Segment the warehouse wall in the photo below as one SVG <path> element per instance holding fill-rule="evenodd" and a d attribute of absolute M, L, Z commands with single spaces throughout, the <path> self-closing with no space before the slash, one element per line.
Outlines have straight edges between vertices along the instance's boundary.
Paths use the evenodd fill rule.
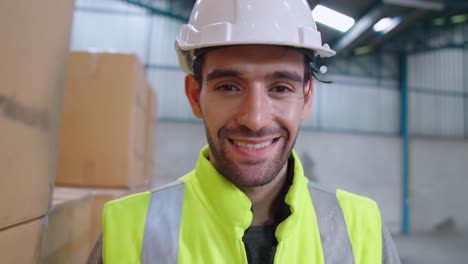
<path fill-rule="evenodd" d="M 110 51 L 129 52 L 136 53 L 141 60 L 146 63 L 148 56 L 148 39 L 150 28 L 150 20 L 146 11 L 141 8 L 126 4 L 120 1 L 102 0 L 104 1 L 76 0 L 71 39 L 71 50 L 89 50 Z"/>
<path fill-rule="evenodd" d="M 466 209 L 466 204 L 468 200 L 468 192 L 465 190 L 468 185 L 468 142 L 461 140 L 445 140 L 413 139 L 410 146 L 410 151 L 411 165 L 410 172 L 411 178 L 410 199 L 411 215 L 410 213 L 411 225 L 411 230 L 415 232 L 422 231 L 453 227 L 459 230 L 468 231 L 468 213 Z"/>
<path fill-rule="evenodd" d="M 319 84 L 316 93 L 319 99 L 316 105 L 316 111 L 320 113 L 312 119 L 318 120 L 317 128 L 327 131 L 332 130 L 398 136 L 400 131 L 399 74 L 399 67 L 398 56 L 392 53 L 386 54 L 377 53 L 372 55 L 358 55 L 320 60 L 318 65 L 324 64 L 328 66 L 328 73 L 321 78 L 333 82 L 329 84 Z"/>
<path fill-rule="evenodd" d="M 468 125 L 468 49 L 462 45 L 468 41 L 468 25 L 459 25 L 446 30 L 429 34 L 426 38 L 428 45 L 441 47 L 430 50 L 422 51 L 408 55 L 409 127 L 412 137 L 410 148 L 410 219 L 412 231 L 426 231 L 443 227 L 454 227 L 460 230 L 468 231 L 468 211 L 466 210 L 468 178 Z"/>
<path fill-rule="evenodd" d="M 465 131 L 465 123 L 468 123 L 468 115 L 464 112 L 464 107 L 468 90 L 466 78 L 468 70 L 468 66 L 464 60 L 465 55 L 468 51 L 461 48 L 449 48 L 414 54 L 410 55 L 408 59 L 408 85 L 410 100 L 410 130 L 413 135 L 429 136 L 460 137 L 468 136 L 468 131 Z"/>
<path fill-rule="evenodd" d="M 395 80 L 388 80 L 382 84 L 378 78 L 362 77 L 357 77 L 342 75 L 331 75 L 326 78 L 332 80 L 331 84 L 315 82 L 315 97 L 311 116 L 304 123 L 304 127 L 327 131 L 359 132 L 366 133 L 397 136 L 399 132 L 399 97 L 398 82 Z"/>

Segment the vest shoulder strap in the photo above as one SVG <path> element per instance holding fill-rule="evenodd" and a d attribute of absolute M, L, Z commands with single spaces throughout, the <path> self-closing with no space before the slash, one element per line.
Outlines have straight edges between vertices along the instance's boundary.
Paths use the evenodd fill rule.
<path fill-rule="evenodd" d="M 382 263 L 382 227 L 380 211 L 377 204 L 374 200 L 348 192 L 341 190 L 337 190 L 336 194 L 342 209 L 346 223 L 348 232 L 352 245 L 356 263 Z"/>
<path fill-rule="evenodd" d="M 164 186 L 153 191 L 140 193 L 128 196 L 109 202 L 104 206 L 103 215 L 103 259 L 105 263 L 153 263 L 156 258 L 162 263 L 177 263 L 178 243 L 184 191 L 184 183 L 179 180 L 174 183 Z"/>
<path fill-rule="evenodd" d="M 348 235 L 347 227 L 340 204 L 334 192 L 325 189 L 317 184 L 310 181 L 308 186 L 316 216 L 321 239 L 323 254 L 325 263 L 337 263 L 350 264 L 354 263 L 354 259 L 352 247 L 350 239 Z"/>
<path fill-rule="evenodd" d="M 177 263 L 178 258 L 179 240 L 180 227 L 181 221 L 184 196 L 184 183 L 181 181 L 177 181 L 172 184 L 152 192 L 149 204 L 144 231 L 143 244 L 141 258 L 141 264 L 147 264 L 154 263 L 154 260 L 158 260 L 158 263 Z"/>
<path fill-rule="evenodd" d="M 150 200 L 151 192 L 144 192 L 135 194 L 111 201 L 105 204 L 103 211 L 103 247 L 102 254 L 104 263 L 122 264 L 127 263 L 140 263 L 140 255 L 142 244 L 143 234 L 148 205 Z"/>

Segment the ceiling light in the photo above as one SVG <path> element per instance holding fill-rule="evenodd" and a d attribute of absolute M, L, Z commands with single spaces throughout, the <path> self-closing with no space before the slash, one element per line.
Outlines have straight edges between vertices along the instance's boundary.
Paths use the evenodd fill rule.
<path fill-rule="evenodd" d="M 364 46 L 362 47 L 356 48 L 354 51 L 355 55 L 362 55 L 367 54 L 373 51 L 373 48 L 370 46 Z"/>
<path fill-rule="evenodd" d="M 399 23 L 400 19 L 398 18 L 390 18 L 386 17 L 381 19 L 375 24 L 374 23 L 373 30 L 376 32 L 382 32 L 384 33 L 389 31 L 392 29 Z"/>
<path fill-rule="evenodd" d="M 468 15 L 464 14 L 460 15 L 457 15 L 453 16 L 450 18 L 451 22 L 455 24 L 462 23 L 468 20 Z"/>
<path fill-rule="evenodd" d="M 354 19 L 350 17 L 340 13 L 336 11 L 321 5 L 317 5 L 312 12 L 314 18 L 316 22 L 320 23 L 340 31 L 345 32 L 349 30 L 355 23 Z"/>
<path fill-rule="evenodd" d="M 433 24 L 436 26 L 441 26 L 445 24 L 445 18 L 441 17 L 442 18 L 437 18 L 433 20 Z"/>

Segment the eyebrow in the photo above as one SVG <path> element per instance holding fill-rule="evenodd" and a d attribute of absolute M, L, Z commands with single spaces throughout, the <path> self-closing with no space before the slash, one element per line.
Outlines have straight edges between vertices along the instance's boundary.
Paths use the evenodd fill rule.
<path fill-rule="evenodd" d="M 296 82 L 302 83 L 303 81 L 303 77 L 296 72 L 292 71 L 276 71 L 266 76 L 266 79 L 287 79 Z M 222 69 L 218 70 L 214 70 L 209 73 L 206 78 L 207 81 L 210 81 L 223 78 L 230 77 L 241 77 L 242 75 L 239 71 L 228 69 Z"/>
<path fill-rule="evenodd" d="M 242 74 L 239 72 L 235 70 L 226 69 L 222 69 L 220 70 L 214 70 L 209 73 L 206 78 L 207 81 L 211 81 L 217 79 L 228 77 L 240 77 Z"/>
<path fill-rule="evenodd" d="M 267 79 L 287 79 L 292 81 L 301 83 L 304 81 L 303 76 L 299 75 L 297 72 L 289 71 L 276 71 L 271 74 L 267 75 Z"/>

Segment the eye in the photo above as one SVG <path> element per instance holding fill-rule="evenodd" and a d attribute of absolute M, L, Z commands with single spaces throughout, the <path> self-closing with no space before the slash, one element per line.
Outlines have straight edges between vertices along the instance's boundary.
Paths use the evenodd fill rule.
<path fill-rule="evenodd" d="M 291 99 L 298 98 L 301 96 L 298 94 L 298 90 L 295 86 L 284 84 L 275 84 L 269 89 L 269 93 L 271 97 L 271 98 L 283 100 L 286 99 Z"/>
<path fill-rule="evenodd" d="M 235 85 L 229 84 L 222 84 L 224 85 L 217 86 L 216 90 L 227 92 L 233 92 L 240 91 L 240 88 Z"/>
<path fill-rule="evenodd" d="M 278 93 L 293 93 L 294 91 L 293 89 L 287 86 L 283 85 L 277 85 L 270 89 L 271 92 Z"/>

